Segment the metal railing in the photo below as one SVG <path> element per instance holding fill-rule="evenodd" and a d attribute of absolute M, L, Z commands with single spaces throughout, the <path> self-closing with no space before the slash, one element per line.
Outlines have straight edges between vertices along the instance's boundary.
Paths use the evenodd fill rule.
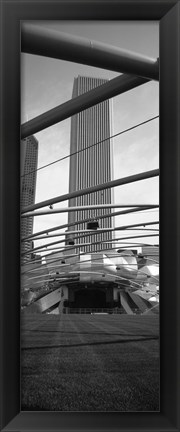
<path fill-rule="evenodd" d="M 66 314 L 123 314 L 125 313 L 124 309 L 120 308 L 74 308 L 66 307 L 68 308 L 63 308 L 63 313 Z"/>

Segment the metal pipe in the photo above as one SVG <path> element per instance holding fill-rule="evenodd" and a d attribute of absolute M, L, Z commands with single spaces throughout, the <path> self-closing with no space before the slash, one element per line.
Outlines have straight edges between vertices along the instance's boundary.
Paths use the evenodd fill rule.
<path fill-rule="evenodd" d="M 60 268 L 62 272 L 58 272 L 57 276 L 57 280 L 62 275 L 67 274 L 67 275 L 75 271 L 69 271 L 74 264 L 70 263 L 63 265 L 56 262 L 60 260 L 55 259 L 57 260 L 50 261 L 49 260 L 47 265 L 49 269 L 50 267 L 54 268 L 55 267 L 54 263 L 57 263 L 56 265 L 56 269 Z M 36 269 L 27 270 L 21 273 L 21 276 L 26 275 L 29 281 L 37 278 L 50 277 L 50 272 L 46 275 L 38 275 L 32 276 L 34 275 L 32 274 L 37 272 L 37 267 Z M 94 256 L 87 259 L 83 260 L 83 265 L 86 263 L 92 262 L 94 266 L 95 265 L 99 265 L 98 261 L 102 261 L 102 258 L 101 254 L 95 258 Z M 137 263 L 131 264 L 127 263 L 123 263 L 123 268 L 126 267 L 128 268 L 133 266 L 137 266 Z M 119 253 L 109 256 L 110 260 L 115 257 L 119 257 Z M 139 269 L 139 273 L 146 275 L 148 274 L 141 269 Z M 112 266 L 113 268 L 114 264 L 112 261 L 111 265 L 109 262 L 108 267 Z M 80 260 L 76 262 L 76 265 L 80 265 L 81 261 Z M 78 271 L 79 272 L 81 272 L 80 267 Z M 155 276 L 152 277 L 157 280 Z M 38 267 L 38 269 L 41 268 L 43 267 Z"/>
<path fill-rule="evenodd" d="M 76 197 L 102 190 L 126 184 L 131 183 L 142 180 L 145 180 L 159 175 L 159 169 L 155 169 L 155 170 L 148 171 L 137 174 L 119 179 L 111 181 L 98 185 L 83 189 L 79 191 L 76 191 L 69 193 L 53 198 L 40 202 L 36 204 L 30 205 L 21 210 L 21 214 L 27 213 L 28 211 L 32 211 L 40 208 L 64 201 L 69 200 Z"/>
<path fill-rule="evenodd" d="M 71 256 L 67 255 L 67 256 L 63 254 L 62 256 L 55 259 L 53 259 L 53 255 L 52 258 L 52 260 L 48 259 L 48 261 L 46 263 L 47 267 L 51 266 L 53 263 L 53 268 L 56 262 L 58 268 L 59 265 L 61 268 L 73 266 L 80 262 L 81 261 L 77 261 L 73 263 L 69 261 L 70 262 L 66 262 L 66 264 L 62 264 L 58 265 L 59 261 L 63 258 L 70 258 Z M 130 256 L 126 253 L 124 253 L 120 255 L 119 252 L 114 252 L 109 255 L 108 256 L 109 259 L 116 258 L 121 256 L 121 258 L 129 257 Z M 96 261 L 101 260 L 102 258 L 101 250 L 99 250 L 95 258 L 94 252 L 93 255 L 93 262 Z M 29 273 L 34 272 L 38 269 L 42 268 L 42 265 L 34 269 L 27 270 L 23 273 L 20 274 L 25 274 Z M 148 260 L 159 265 L 159 262 L 153 259 L 150 259 L 148 254 Z M 92 258 L 84 260 L 83 258 L 83 264 L 92 260 L 90 259 Z M 49 254 L 44 256 L 45 258 L 50 256 L 50 259 L 52 254 Z M 82 255 L 76 254 L 77 260 Z M 90 254 L 86 252 L 84 256 L 86 255 L 89 256 L 89 255 L 92 256 L 91 252 Z M 113 249 L 117 250 L 117 246 L 112 248 L 111 247 L 111 252 Z M 57 255 L 58 253 L 59 252 L 54 253 Z M 105 243 L 109 243 L 107 242 L 102 242 Z M 130 264 L 126 264 L 127 266 Z M 115 244 L 117 243 L 112 243 Z M 106 251 L 107 253 L 107 248 Z"/>
<path fill-rule="evenodd" d="M 88 145 L 88 149 L 91 148 L 92 148 L 118 136 L 120 136 L 125 133 L 129 132 L 154 120 L 160 117 L 159 116 L 159 115 L 152 117 L 142 122 L 130 127 L 123 130 L 115 134 L 108 136 L 105 138 L 93 144 Z M 26 173 L 25 173 L 20 177 L 22 178 L 26 177 L 30 175 L 35 172 L 39 171 L 53 165 L 62 161 L 66 159 L 70 158 L 75 155 L 87 151 L 87 149 L 87 148 L 82 148 L 67 155 L 62 157 L 61 158 L 39 167 L 39 168 L 35 170 L 31 170 Z"/>
<path fill-rule="evenodd" d="M 96 242 L 94 243 L 90 243 L 78 244 L 71 246 L 66 246 L 61 249 L 60 248 L 60 252 L 66 252 L 70 250 L 77 249 L 81 249 L 82 247 L 91 245 L 96 244 Z M 142 243 L 138 242 L 134 243 L 130 242 L 122 242 L 122 244 L 126 244 L 126 246 L 123 246 L 123 247 L 124 250 L 124 247 L 129 248 L 136 246 L 138 247 L 147 246 L 155 246 L 148 243 Z M 47 247 L 45 246 L 41 246 L 36 249 L 38 250 L 44 249 Z M 118 246 L 111 248 L 111 250 L 113 249 L 117 249 L 117 247 L 118 247 L 118 250 L 122 248 L 122 246 Z M 102 249 L 98 252 L 107 252 L 107 248 L 106 249 Z M 20 255 L 22 256 L 27 255 L 31 252 L 26 252 L 22 254 Z M 93 252 L 84 252 L 86 253 L 81 253 L 81 255 L 87 254 L 90 253 L 90 254 Z M 44 252 L 45 252 L 45 250 L 41 251 Z M 31 251 L 33 252 L 35 249 Z M 57 241 L 56 243 L 58 243 Z M 56 251 L 55 253 L 57 253 Z M 108 241 L 107 242 L 108 244 Z M 47 255 L 48 257 L 48 254 Z"/>
<path fill-rule="evenodd" d="M 89 218 L 78 221 L 69 224 L 65 224 L 51 228 L 41 231 L 35 233 L 29 236 L 22 238 L 21 241 L 32 240 L 33 240 L 39 235 L 56 231 L 59 229 L 68 228 L 73 226 L 78 225 L 82 223 L 90 221 L 89 220 Z M 125 210 L 116 212 L 111 212 L 111 217 L 115 217 L 121 215 L 129 213 L 138 212 L 136 211 L 140 212 L 146 210 L 146 208 L 141 208 L 139 209 L 138 207 L 129 210 Z M 106 214 L 98 216 L 98 220 L 105 218 L 109 216 L 109 212 L 108 215 L 106 212 Z"/>
<path fill-rule="evenodd" d="M 87 65 L 122 73 L 126 73 L 144 77 L 150 79 L 159 80 L 159 67 L 158 60 L 151 58 L 107 44 L 64 33 L 59 32 L 56 30 L 45 28 L 30 23 L 24 23 L 22 26 L 21 39 L 21 50 L 26 53 L 54 58 Z"/>
<path fill-rule="evenodd" d="M 152 234 L 147 234 L 134 236 L 126 237 L 122 237 L 121 239 L 126 239 L 135 238 L 144 237 L 159 236 L 159 233 L 154 233 Z M 74 240 L 85 237 L 90 235 L 88 230 L 87 235 L 84 231 L 84 234 L 80 236 L 74 237 L 73 236 L 73 240 Z M 38 237 L 33 241 L 44 239 L 46 239 L 47 241 L 47 235 L 45 236 Z M 59 237 L 59 234 L 54 234 L 50 235 L 48 237 L 49 238 Z M 108 243 L 117 240 L 120 240 L 120 238 L 118 239 L 119 238 L 115 239 L 110 239 L 105 242 Z M 93 230 L 93 234 L 99 234 L 99 231 L 94 232 Z M 62 243 L 65 241 L 64 239 L 59 242 L 63 242 Z M 82 231 L 78 231 L 78 232 L 82 233 Z M 101 243 L 104 243 L 104 241 L 101 241 Z M 64 235 L 62 234 L 60 234 L 60 235 Z M 77 231 L 75 232 L 77 233 Z M 68 234 L 70 234 L 69 232 Z"/>
<path fill-rule="evenodd" d="M 139 232 L 138 237 L 141 237 L 141 232 L 151 232 L 151 235 L 156 236 L 156 235 L 159 236 L 159 229 L 148 229 L 144 228 L 138 229 L 138 228 L 136 229 L 127 229 L 127 232 L 134 231 L 140 231 L 140 234 Z M 47 234 L 43 236 L 37 237 L 34 240 L 34 241 L 43 239 L 47 239 Z M 53 235 L 49 235 L 48 238 L 60 237 L 59 236 L 59 234 L 51 234 Z M 84 237 L 84 235 L 80 235 L 82 236 L 73 237 L 73 240 L 80 239 L 78 238 Z M 107 240 L 107 243 L 117 240 L 119 240 L 118 238 L 116 239 L 112 238 L 114 239 L 111 239 Z M 60 242 L 64 243 L 63 242 L 66 240 L 62 239 Z M 149 236 L 147 235 L 149 234 L 144 234 L 145 237 Z M 104 242 L 103 240 L 102 244 Z M 69 232 L 68 234 L 70 234 Z"/>
<path fill-rule="evenodd" d="M 143 231 L 141 230 L 146 231 L 152 231 L 159 232 L 159 229 L 151 228 L 145 228 L 139 229 L 141 228 L 137 229 L 139 228 L 134 228 L 133 227 L 133 231 Z M 129 230 L 130 232 L 132 229 L 130 228 L 128 228 L 127 231 Z"/>
<path fill-rule="evenodd" d="M 78 234 L 84 233 L 89 235 L 90 236 L 99 233 L 109 232 L 113 232 L 121 230 L 123 230 L 125 227 L 119 226 L 121 227 L 112 228 L 108 228 L 96 230 L 78 230 L 69 232 L 68 234 Z M 55 245 L 61 242 L 61 241 L 57 240 L 59 241 L 48 243 L 45 244 L 45 245 L 34 248 L 21 254 L 21 256 L 23 256 L 34 252 L 41 249 L 45 248 L 49 246 Z M 133 226 L 138 227 L 136 226 L 154 225 L 159 224 L 159 221 L 154 221 L 156 222 L 151 222 L 145 223 L 143 222 L 140 224 L 131 225 L 125 226 L 128 227 L 128 228 Z M 68 233 L 66 232 L 64 233 L 60 233 L 59 236 L 64 236 Z M 78 247 L 77 246 L 77 245 L 73 245 L 70 249 Z M 85 244 L 81 244 L 81 247 L 85 246 Z M 68 246 L 67 246 L 68 248 L 70 247 Z"/>
<path fill-rule="evenodd" d="M 64 281 L 68 279 L 73 280 L 76 276 L 80 276 L 81 274 L 86 275 L 105 275 L 110 277 L 114 279 L 114 282 L 117 282 L 117 280 L 129 281 L 135 283 L 133 284 L 141 287 L 141 283 L 138 281 L 134 280 L 134 278 L 126 277 L 121 276 L 116 273 L 107 273 L 105 269 L 99 270 L 100 271 L 91 270 L 93 271 L 81 270 L 80 269 L 76 271 L 69 271 L 68 273 L 64 272 L 62 272 L 54 277 L 55 283 L 59 282 Z M 27 277 L 28 281 L 24 284 L 26 288 L 31 287 L 32 282 L 28 283 L 29 281 L 33 281 L 38 277 Z M 44 279 L 40 282 L 42 283 L 52 281 L 53 276 L 51 276 L 51 278 L 49 273 L 48 278 L 49 279 Z M 39 284 L 39 281 L 35 281 L 37 282 L 33 282 L 33 285 Z M 128 286 L 122 283 L 121 283 L 122 286 Z M 145 275 L 147 276 L 147 274 L 143 272 L 141 273 Z M 38 298 L 34 300 L 38 300 Z M 48 291 L 47 293 L 44 294 L 48 294 Z M 132 287 L 135 288 L 135 286 Z M 131 289 L 131 287 L 128 288 Z M 158 278 L 153 278 L 156 279 Z"/>
<path fill-rule="evenodd" d="M 64 264 L 58 264 L 61 259 L 73 257 L 70 255 L 65 256 L 64 253 L 62 256 L 55 259 L 54 260 L 52 255 L 52 260 L 48 259 L 48 260 L 45 265 L 48 269 L 53 263 L 53 267 L 55 267 L 55 263 L 57 267 L 65 268 L 76 265 L 81 262 L 79 260 L 80 255 L 78 254 L 75 255 L 78 260 L 77 261 L 73 263 L 71 262 L 67 262 Z M 28 270 L 27 268 L 25 271 L 21 271 L 21 275 L 26 275 L 30 273 L 35 273 L 38 271 L 36 270 L 42 269 L 42 265 L 41 263 L 38 267 L 32 268 Z M 98 251 L 96 259 L 93 253 L 93 262 L 96 261 L 101 260 L 102 258 L 101 251 Z M 109 256 L 111 257 L 107 256 L 111 259 L 116 257 L 120 257 L 119 252 L 116 253 L 112 252 L 114 253 Z M 91 261 L 91 257 L 90 259 L 83 260 L 83 263 Z M 50 259 L 52 254 L 47 254 L 49 255 L 44 255 L 45 258 L 50 256 Z M 126 257 L 130 255 L 124 254 L 123 253 L 123 257 Z M 117 249 L 117 245 L 116 248 L 112 248 L 111 251 L 114 249 Z M 88 252 L 87 254 L 86 252 L 87 256 L 89 256 Z M 105 243 L 109 243 L 107 242 L 102 242 Z M 53 249 L 48 249 L 51 250 L 55 250 Z M 122 254 L 121 252 L 121 256 L 122 258 Z M 155 261 L 153 260 L 152 260 L 153 262 Z M 56 254 L 58 253 L 57 251 Z M 100 253 L 100 257 L 99 255 Z"/>
<path fill-rule="evenodd" d="M 48 111 L 25 123 L 21 127 L 21 140 L 44 129 L 49 127 L 78 113 L 97 104 L 115 96 L 123 93 L 147 82 L 148 80 L 140 77 L 136 77 L 127 75 L 123 75 L 115 78 L 102 85 L 64 103 Z"/>
<path fill-rule="evenodd" d="M 145 206 L 144 204 L 137 205 L 127 204 L 103 204 L 101 205 L 93 205 L 85 206 L 69 207 L 54 209 L 50 210 L 24 213 L 21 217 L 28 217 L 44 215 L 50 215 L 58 213 L 62 213 L 75 211 L 79 211 L 93 209 L 99 210 L 97 209 L 123 208 L 129 207 L 131 208 L 133 207 L 141 209 L 152 209 L 159 207 L 159 205 L 154 205 L 150 204 Z M 107 216 L 111 216 L 109 213 Z"/>
<path fill-rule="evenodd" d="M 53 259 L 53 255 L 55 255 L 58 253 L 57 250 L 54 252 L 48 253 L 44 255 L 41 255 L 41 258 L 52 257 Z M 77 256 L 77 253 L 71 254 L 68 253 L 67 255 L 65 254 L 63 254 L 63 259 L 69 258 L 73 258 Z M 68 250 L 73 248 L 71 247 L 67 248 L 68 247 L 64 248 L 58 248 L 58 250 L 60 252 L 70 251 Z M 32 259 L 31 261 L 26 262 L 25 266 L 26 265 L 29 265 L 33 263 L 38 261 L 36 259 Z M 136 243 L 137 246 L 155 246 L 151 244 L 146 244 L 138 243 L 138 244 Z M 111 248 L 111 251 L 117 249 L 117 246 Z M 57 249 L 57 248 L 48 248 L 48 251 Z M 87 252 L 81 252 L 81 256 L 87 254 Z M 103 252 L 106 251 L 107 253 L 107 249 L 103 249 L 99 252 Z M 59 258 L 55 260 L 53 261 L 59 261 L 60 258 Z M 80 248 L 80 246 L 76 245 L 77 248 Z M 118 246 L 118 249 L 122 248 Z M 126 248 L 128 247 L 130 246 L 126 246 Z M 135 245 L 134 242 L 133 245 Z M 97 243 L 92 243 L 95 244 Z M 44 252 L 46 251 L 41 251 Z M 107 242 L 108 244 L 108 241 Z"/>
<path fill-rule="evenodd" d="M 51 228 L 46 228 L 45 230 L 36 232 L 36 233 L 29 235 L 31 236 L 23 237 L 21 240 L 22 242 L 28 240 L 35 240 L 37 236 L 41 235 L 42 234 L 48 234 L 51 232 L 56 231 L 60 229 L 67 228 L 77 225 L 79 225 L 82 223 L 89 222 L 89 218 L 85 219 L 83 219 L 79 221 L 73 222 L 69 224 L 58 225 L 58 226 Z M 127 210 L 122 210 L 124 211 L 120 211 L 111 213 L 111 216 L 118 216 L 122 214 L 126 214 L 127 212 Z M 146 208 L 143 209 L 143 208 L 139 210 L 138 206 L 136 209 L 134 207 L 133 209 L 128 211 L 128 213 L 133 213 L 137 211 L 142 211 Z M 107 217 L 109 217 L 109 213 L 106 213 L 103 215 L 98 216 L 98 219 L 103 219 Z M 23 215 L 22 216 L 23 218 Z"/>
<path fill-rule="evenodd" d="M 108 241 L 100 241 L 91 243 L 91 245 L 93 245 L 99 243 L 103 244 L 103 245 L 111 242 L 112 246 L 114 243 L 116 246 L 117 247 L 112 247 L 111 250 L 119 248 L 119 244 L 118 243 L 120 240 L 127 239 L 144 237 L 148 237 L 153 236 L 151 237 L 158 236 L 160 235 L 158 234 L 154 234 L 156 235 L 151 234 L 153 235 L 143 235 L 128 237 L 121 237 L 113 239 L 109 239 Z M 49 254 L 41 255 L 41 258 L 51 257 L 52 259 L 50 262 L 48 259 L 48 265 L 49 263 L 51 264 L 57 262 L 61 259 L 61 257 L 60 257 L 53 259 L 53 255 L 57 255 L 57 253 L 62 252 L 62 247 L 60 246 L 61 247 L 48 248 L 48 252 L 51 251 L 56 251 L 54 252 Z M 64 255 L 64 252 L 62 257 L 64 259 L 69 258 L 67 259 L 77 257 L 77 254 L 69 255 Z M 31 266 L 33 262 L 37 262 L 37 260 L 35 259 L 27 263 L 26 264 L 26 265 L 31 264 Z M 33 270 L 31 271 L 36 271 L 37 269 L 42 268 L 42 264 L 41 264 Z M 117 253 L 112 256 L 116 257 L 114 256 L 119 256 L 119 255 L 118 251 Z M 84 252 L 83 255 L 88 255 L 88 252 Z M 60 243 L 64 241 L 65 240 L 62 240 L 58 242 Z M 151 259 L 151 261 L 155 262 L 156 261 Z M 149 256 L 148 254 L 148 258 L 149 260 Z M 65 266 L 68 264 L 64 264 Z M 101 252 L 101 249 L 100 251 L 97 252 Z M 122 255 L 125 256 L 127 255 Z M 30 271 L 32 270 L 27 270 Z"/>
<path fill-rule="evenodd" d="M 117 228 L 107 228 L 103 229 L 100 229 L 95 231 L 93 230 L 80 230 L 72 231 L 69 233 L 73 235 L 76 234 L 82 234 L 83 232 L 83 237 L 88 236 L 86 235 L 91 236 L 95 234 L 106 233 L 104 232 L 115 231 L 119 229 Z M 45 243 L 44 245 L 33 248 L 28 250 L 28 251 L 21 253 L 21 256 L 28 255 L 28 254 L 36 252 L 38 250 L 46 248 L 49 246 L 55 245 L 60 243 L 63 241 L 59 240 L 54 242 L 49 243 Z M 61 233 L 60 232 L 59 237 L 68 235 L 67 234 L 65 231 L 65 233 Z M 85 244 L 81 244 L 81 247 L 85 246 L 83 245 Z M 77 247 L 75 246 L 77 245 L 73 245 L 73 248 Z M 66 246 L 69 247 L 69 245 Z M 88 244 L 90 244 L 89 242 Z M 64 240 L 65 242 L 65 239 Z"/>

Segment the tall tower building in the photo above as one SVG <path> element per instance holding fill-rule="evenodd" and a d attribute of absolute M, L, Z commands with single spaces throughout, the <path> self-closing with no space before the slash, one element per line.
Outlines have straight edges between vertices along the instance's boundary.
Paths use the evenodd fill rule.
<path fill-rule="evenodd" d="M 21 141 L 21 208 L 25 208 L 27 206 L 35 203 L 36 181 L 37 174 L 38 152 L 38 141 L 34 136 L 30 136 Z M 33 217 L 21 218 L 21 238 L 24 238 L 33 234 Z M 22 241 L 21 252 L 26 252 L 32 248 L 32 242 L 28 241 L 23 243 Z M 26 259 L 24 260 L 30 259 L 30 255 L 26 255 Z"/>
<path fill-rule="evenodd" d="M 113 174 L 112 140 L 108 139 L 112 134 L 112 100 L 107 100 L 71 117 L 71 130 L 70 153 L 80 152 L 70 157 L 69 192 L 77 191 L 86 188 L 107 182 L 112 180 Z M 110 249 L 112 246 L 108 240 L 112 240 L 112 232 L 101 233 L 83 237 L 80 233 L 75 242 L 82 244 L 81 250 L 85 252 L 95 252 L 104 249 Z M 113 203 L 113 189 L 104 189 L 106 190 L 96 192 L 69 200 L 69 206 L 97 205 L 98 204 L 109 204 Z M 76 97 L 95 88 L 107 82 L 105 79 L 78 76 L 74 81 L 72 98 Z M 79 221 L 98 217 L 99 216 L 112 213 L 110 209 L 97 209 L 93 210 L 74 211 L 68 213 L 68 223 L 70 224 Z M 112 218 L 108 216 L 99 220 L 99 228 L 106 228 L 112 227 Z M 68 228 L 68 230 L 83 230 L 87 228 L 87 222 L 83 222 Z M 89 243 L 89 245 L 83 246 L 84 243 Z"/>

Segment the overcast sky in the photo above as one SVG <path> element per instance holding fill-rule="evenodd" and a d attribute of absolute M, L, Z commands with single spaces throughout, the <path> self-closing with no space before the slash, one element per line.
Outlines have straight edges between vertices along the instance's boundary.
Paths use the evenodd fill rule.
<path fill-rule="evenodd" d="M 32 55 L 22 54 L 21 61 L 21 111 L 22 123 L 72 98 L 72 90 L 74 78 L 81 75 L 111 79 L 120 74 L 101 69 L 54 59 Z M 35 24 L 62 32 L 109 44 L 154 58 L 159 57 L 159 22 L 151 22 L 81 21 L 52 21 L 36 21 Z M 154 169 L 159 168 L 159 123 L 158 119 L 115 138 L 112 143 L 114 151 L 114 179 Z M 153 81 L 113 98 L 113 133 L 115 134 L 159 114 L 159 86 L 158 82 Z M 70 119 L 66 120 L 35 135 L 39 142 L 38 167 L 54 161 L 70 153 Z M 68 192 L 69 168 L 69 159 L 38 171 L 37 178 L 36 203 Z M 137 182 L 129 185 L 114 188 L 115 202 L 125 204 L 158 203 L 159 197 L 158 177 L 150 180 Z M 57 215 L 36 217 L 34 223 L 34 232 L 38 232 L 47 228 L 67 223 L 67 212 Z M 115 217 L 115 225 L 145 222 L 158 220 L 158 210 L 152 210 L 145 213 L 135 213 L 131 215 Z M 144 242 L 158 244 L 158 237 L 144 238 Z M 67 201 L 53 206 L 56 208 L 68 205 Z M 43 244 L 44 240 L 36 241 L 35 246 Z M 138 231 L 129 231 L 135 235 Z M 118 231 L 115 237 L 120 237 Z M 128 234 L 123 231 L 122 236 Z"/>

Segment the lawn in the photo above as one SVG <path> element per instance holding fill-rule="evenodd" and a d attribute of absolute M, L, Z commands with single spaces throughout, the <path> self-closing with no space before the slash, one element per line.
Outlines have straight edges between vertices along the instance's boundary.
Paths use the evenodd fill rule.
<path fill-rule="evenodd" d="M 22 410 L 75 411 L 159 411 L 159 319 L 157 315 L 53 315 L 35 315 L 22 316 L 21 331 L 21 398 Z"/>

